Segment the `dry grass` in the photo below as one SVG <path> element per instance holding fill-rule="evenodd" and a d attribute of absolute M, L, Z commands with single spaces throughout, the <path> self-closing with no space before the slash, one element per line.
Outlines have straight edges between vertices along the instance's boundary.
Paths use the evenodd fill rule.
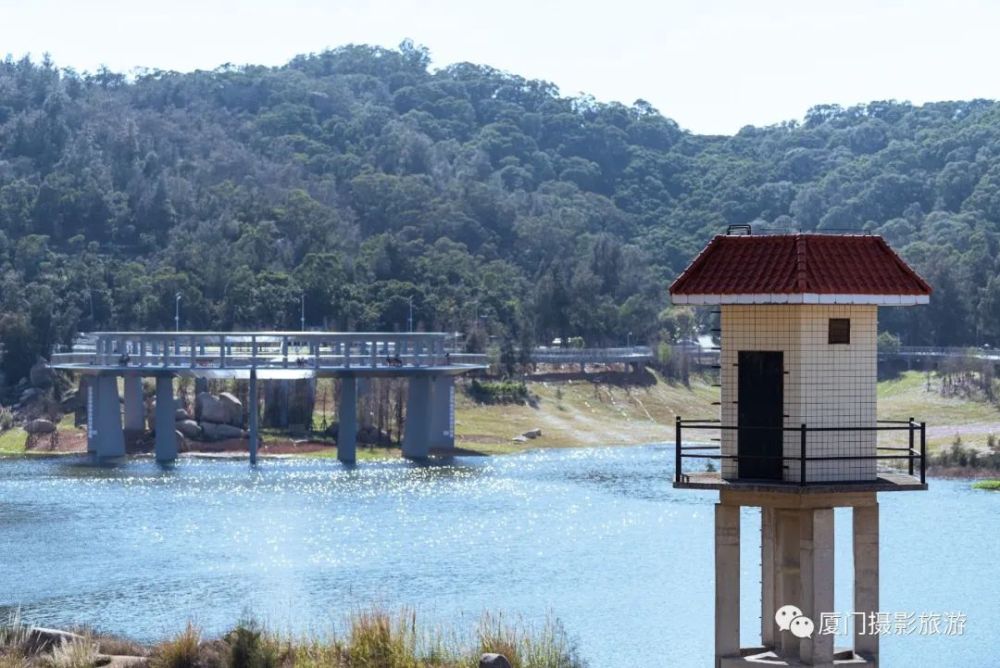
<path fill-rule="evenodd" d="M 60 644 L 54 647 L 48 655 L 43 657 L 40 663 L 46 668 L 93 668 L 97 659 L 97 648 L 91 639 L 87 638 L 69 640 L 64 639 Z"/>
<path fill-rule="evenodd" d="M 184 630 L 176 636 L 161 643 L 154 648 L 150 663 L 151 668 L 195 668 L 198 664 L 201 635 L 200 630 L 189 621 Z"/>

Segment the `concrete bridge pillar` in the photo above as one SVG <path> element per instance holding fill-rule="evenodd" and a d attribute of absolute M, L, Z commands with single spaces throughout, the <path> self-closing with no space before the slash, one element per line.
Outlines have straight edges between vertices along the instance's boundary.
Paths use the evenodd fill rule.
<path fill-rule="evenodd" d="M 117 385 L 117 376 L 98 376 L 96 391 L 97 395 L 96 426 L 96 455 L 100 459 L 125 456 L 124 434 L 122 428 L 122 422 L 121 405 Z"/>
<path fill-rule="evenodd" d="M 338 413 L 337 452 L 338 460 L 344 463 L 355 463 L 356 459 L 357 424 L 357 397 L 360 381 L 354 377 L 343 377 L 341 381 L 340 395 Z"/>
<path fill-rule="evenodd" d="M 429 455 L 430 441 L 431 377 L 422 375 L 411 377 L 409 381 L 406 415 L 402 450 L 404 457 L 422 459 Z"/>
<path fill-rule="evenodd" d="M 432 395 L 430 421 L 430 448 L 436 448 L 447 449 L 454 448 L 454 378 L 450 376 L 437 376 L 432 381 Z"/>
<path fill-rule="evenodd" d="M 248 391 L 248 406 L 249 458 L 252 465 L 256 464 L 259 445 L 259 403 L 256 368 L 252 368 L 250 372 Z"/>
<path fill-rule="evenodd" d="M 834 611 L 834 512 L 831 507 L 800 511 L 800 568 L 802 603 L 801 607 L 805 615 L 812 619 L 818 632 L 821 613 Z M 808 665 L 833 666 L 833 635 L 814 632 L 811 636 L 800 640 L 800 659 Z"/>
<path fill-rule="evenodd" d="M 87 450 L 88 454 L 96 453 L 97 449 L 97 432 L 98 394 L 96 388 L 96 377 L 85 377 L 86 400 Z"/>
<path fill-rule="evenodd" d="M 154 448 L 156 460 L 161 463 L 176 460 L 178 449 L 175 423 L 176 403 L 173 390 L 173 377 L 165 375 L 156 376 L 155 440 Z"/>
<path fill-rule="evenodd" d="M 128 432 L 144 432 L 145 422 L 142 383 L 141 377 L 127 374 L 124 378 L 124 429 Z"/>

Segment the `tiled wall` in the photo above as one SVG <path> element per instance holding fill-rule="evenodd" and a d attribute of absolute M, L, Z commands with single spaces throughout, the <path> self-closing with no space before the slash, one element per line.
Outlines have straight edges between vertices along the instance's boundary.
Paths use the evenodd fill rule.
<path fill-rule="evenodd" d="M 861 305 L 722 305 L 721 310 L 722 349 L 721 358 L 721 418 L 724 425 L 737 425 L 738 371 L 738 351 L 782 351 L 784 355 L 784 401 L 785 427 L 797 427 L 802 424 L 819 427 L 876 426 L 876 360 L 877 306 Z M 854 456 L 875 454 L 875 432 L 810 432 L 807 437 L 807 456 Z M 810 462 L 807 466 L 807 481 L 840 481 L 873 479 L 876 474 L 875 460 L 847 461 Z M 828 344 L 828 322 L 830 318 L 849 318 L 851 322 L 851 344 Z M 799 432 L 789 431 L 784 434 L 785 457 L 798 457 L 800 450 Z M 722 435 L 723 454 L 737 455 L 737 431 L 725 430 Z M 785 464 L 785 479 L 799 480 L 799 463 L 789 459 Z M 735 462 L 723 460 L 722 476 L 735 479 L 738 470 Z"/>

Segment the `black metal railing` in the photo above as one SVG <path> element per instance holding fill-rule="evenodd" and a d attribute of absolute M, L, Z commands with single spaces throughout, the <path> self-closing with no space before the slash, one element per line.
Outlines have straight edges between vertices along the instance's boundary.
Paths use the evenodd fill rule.
<path fill-rule="evenodd" d="M 768 482 L 805 486 L 808 482 L 807 470 L 809 462 L 850 461 L 861 462 L 890 460 L 906 460 L 908 475 L 913 476 L 918 465 L 921 485 L 926 481 L 926 422 L 915 422 L 913 418 L 906 420 L 877 420 L 875 426 L 811 427 L 803 423 L 798 426 L 782 427 L 757 427 L 722 425 L 720 420 L 710 419 L 684 420 L 678 415 L 675 422 L 675 482 L 684 482 L 686 477 L 683 468 L 684 459 L 725 460 L 737 462 L 737 468 L 741 460 L 780 460 L 783 472 L 785 461 L 799 462 L 799 477 L 798 481 L 781 479 Z M 685 445 L 683 433 L 684 429 L 693 430 L 734 431 L 759 430 L 799 433 L 799 452 L 793 455 L 728 455 L 721 452 L 721 438 L 718 444 L 697 443 Z M 876 445 L 874 455 L 830 455 L 810 456 L 808 448 L 808 434 L 819 432 L 869 432 L 908 431 L 908 447 Z M 899 454 L 877 454 L 880 452 L 894 452 Z M 784 438 L 781 451 L 785 450 Z M 715 455 L 710 451 L 719 451 Z"/>

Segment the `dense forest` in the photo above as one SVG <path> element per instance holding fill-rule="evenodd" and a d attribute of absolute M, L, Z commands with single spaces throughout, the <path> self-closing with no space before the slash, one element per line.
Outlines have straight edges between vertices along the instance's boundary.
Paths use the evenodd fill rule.
<path fill-rule="evenodd" d="M 708 239 L 732 224 L 754 223 L 756 229 L 880 233 L 936 287 L 930 307 L 882 310 L 882 326 L 910 345 L 1000 344 L 1000 104 L 984 100 L 917 105 L 888 101 L 853 107 L 817 106 L 802 121 L 743 129 L 734 136 L 702 136 L 686 132 L 643 100 L 629 105 L 561 96 L 555 86 L 466 62 L 431 71 L 428 50 L 405 41 L 398 50 L 356 45 L 296 58 L 283 67 L 231 66 L 185 74 L 165 71 L 79 73 L 27 58 L 0 61 L 0 339 L 6 383 L 17 382 L 38 355 L 88 329 L 172 328 L 179 293 L 182 328 L 297 328 L 303 294 L 308 327 L 403 330 L 412 304 L 416 329 L 475 332 L 522 344 L 580 337 L 590 346 L 680 336 L 691 318 L 668 309 L 667 285 Z"/>

